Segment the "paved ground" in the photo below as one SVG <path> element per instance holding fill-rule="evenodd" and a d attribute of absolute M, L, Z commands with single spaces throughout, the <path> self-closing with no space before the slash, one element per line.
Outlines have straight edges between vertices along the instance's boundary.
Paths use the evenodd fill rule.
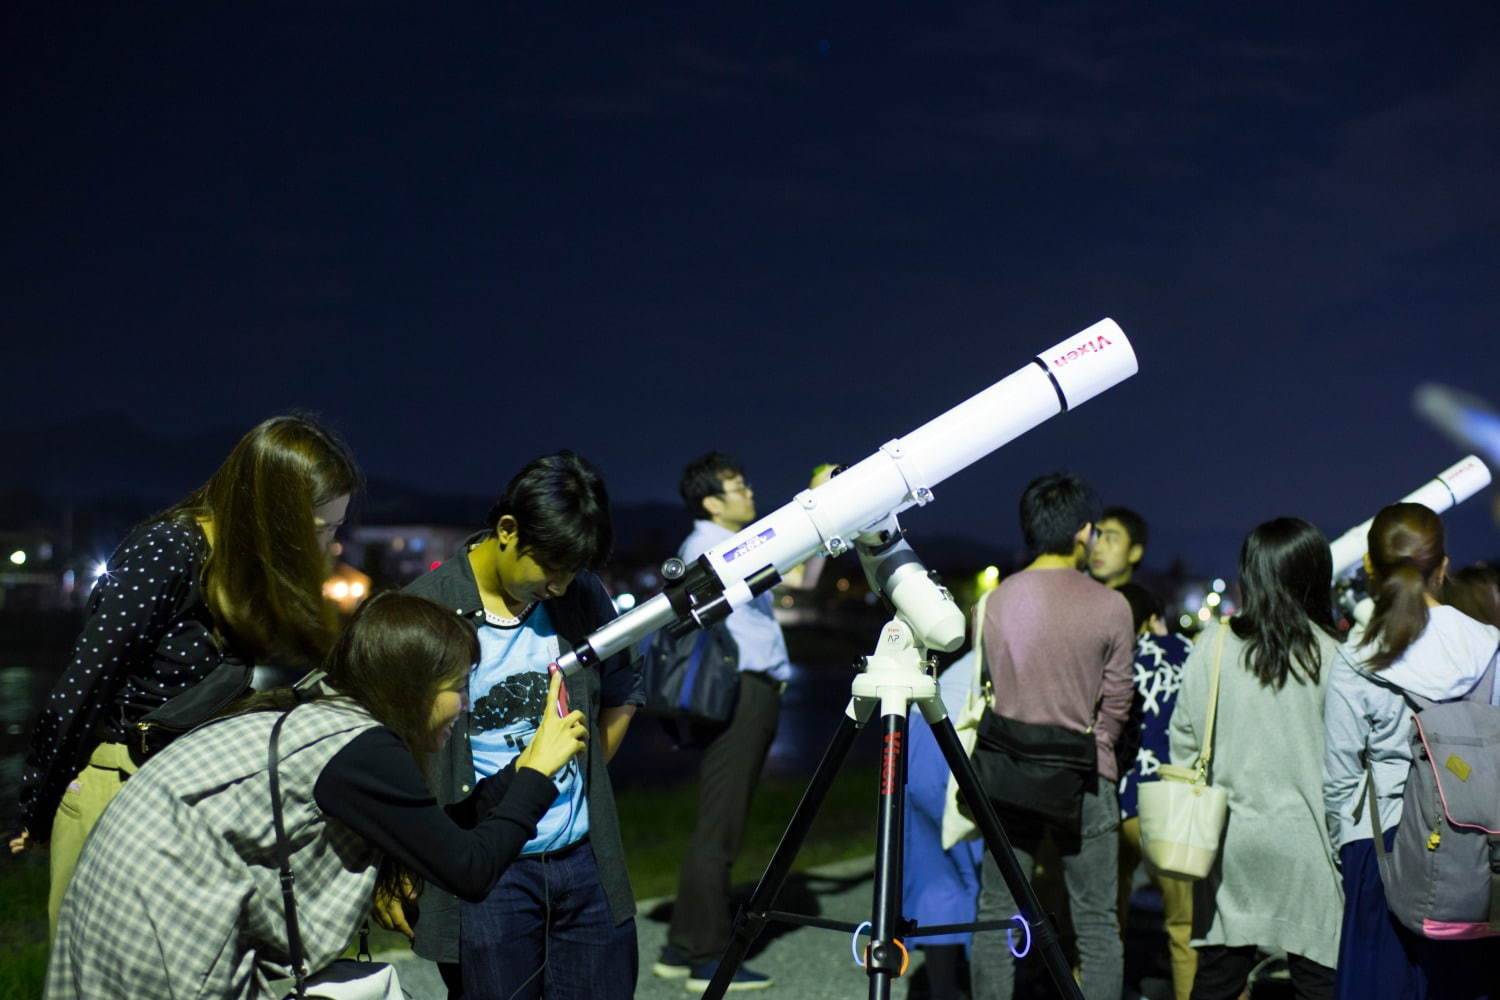
<path fill-rule="evenodd" d="M 779 1000 L 851 1000 L 868 997 L 868 977 L 853 963 L 848 935 L 816 928 L 772 925 L 755 946 L 746 964 L 773 977 L 776 985 L 767 990 L 731 995 Z M 776 908 L 854 923 L 870 918 L 873 858 L 867 857 L 795 874 L 784 889 Z M 1140 992 L 1127 987 L 1125 998 L 1162 998 L 1170 994 L 1165 975 L 1165 938 L 1161 931 L 1160 899 L 1149 890 L 1136 893 L 1126 938 L 1126 981 L 1139 985 Z M 650 969 L 666 937 L 671 899 L 642 901 L 637 922 L 640 951 L 640 972 L 635 996 L 641 1000 L 681 1000 L 689 995 L 682 980 L 658 980 Z M 414 957 L 402 937 L 380 932 L 380 939 L 372 942 L 378 960 L 396 963 L 405 988 L 415 1000 L 446 1000 L 447 995 L 434 966 Z M 1056 995 L 1038 965 L 1024 962 L 1017 1000 L 1049 1000 Z M 893 1000 L 918 1000 L 911 974 L 894 984 Z M 1257 1000 L 1287 995 L 1281 983 L 1268 983 L 1253 993 Z M 751 885 L 738 888 L 748 897 Z M 913 973 L 920 969 L 920 960 L 915 958 Z"/>
<path fill-rule="evenodd" d="M 735 996 L 761 996 L 770 1000 L 830 1000 L 868 996 L 868 977 L 853 964 L 849 937 L 835 931 L 778 925 L 770 927 L 752 952 L 747 965 L 774 977 L 774 989 Z M 868 920 L 872 888 L 872 858 L 867 858 L 828 866 L 793 877 L 784 890 L 777 908 L 851 922 Z M 665 939 L 671 900 L 642 901 L 637 924 L 642 966 L 635 996 L 641 1000 L 678 1000 L 688 995 L 681 980 L 658 980 L 650 969 Z M 391 936 L 374 943 L 378 959 L 397 963 L 404 987 L 417 1000 L 446 1000 L 446 994 L 433 966 L 413 957 L 402 939 Z M 906 998 L 908 985 L 903 980 L 893 990 L 895 998 Z"/>

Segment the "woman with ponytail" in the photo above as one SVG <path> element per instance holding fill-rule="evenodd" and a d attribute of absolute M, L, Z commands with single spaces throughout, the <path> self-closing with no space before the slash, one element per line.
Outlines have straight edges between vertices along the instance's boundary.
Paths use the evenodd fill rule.
<path fill-rule="evenodd" d="M 1240 613 L 1223 624 L 1210 624 L 1197 639 L 1183 669 L 1182 685 L 1169 727 L 1172 764 L 1191 767 L 1201 752 L 1216 657 L 1220 676 L 1209 780 L 1228 792 L 1229 817 L 1215 869 L 1193 886 L 1194 944 L 1199 956 L 1191 996 L 1195 1000 L 1234 1000 L 1241 996 L 1261 950 L 1286 951 L 1295 995 L 1306 1000 L 1332 996 L 1341 895 L 1323 818 L 1321 775 L 1324 687 L 1339 643 L 1332 623 L 1331 556 L 1327 540 L 1312 524 L 1293 518 L 1278 518 L 1255 527 L 1242 543 L 1239 572 L 1243 603 Z"/>
<path fill-rule="evenodd" d="M 1412 761 L 1409 745 L 1412 713 L 1403 696 L 1406 691 L 1438 702 L 1464 696 L 1476 686 L 1496 660 L 1500 631 L 1438 602 L 1448 567 L 1442 523 L 1436 514 L 1421 504 L 1401 503 L 1383 508 L 1372 523 L 1364 562 L 1375 607 L 1368 623 L 1355 626 L 1333 664 L 1325 708 L 1324 797 L 1329 828 L 1341 865 L 1345 899 L 1336 995 L 1343 1000 L 1379 998 L 1466 1000 L 1487 996 L 1497 957 L 1492 941 L 1436 942 L 1411 933 L 1390 912 L 1379 873 L 1370 817 L 1360 806 L 1367 801 L 1365 781 L 1373 781 L 1383 839 L 1389 850 L 1401 819 L 1403 792 Z"/>

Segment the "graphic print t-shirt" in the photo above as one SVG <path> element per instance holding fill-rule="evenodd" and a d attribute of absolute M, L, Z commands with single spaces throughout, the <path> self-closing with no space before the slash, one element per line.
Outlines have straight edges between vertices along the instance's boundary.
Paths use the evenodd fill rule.
<path fill-rule="evenodd" d="M 533 738 L 545 706 L 548 687 L 547 666 L 559 657 L 558 638 L 545 608 L 539 604 L 515 626 L 484 625 L 477 630 L 481 649 L 479 664 L 470 679 L 471 743 L 476 781 L 502 770 Z M 589 820 L 580 757 L 576 757 L 551 778 L 560 790 L 557 800 L 539 822 L 537 835 L 523 847 L 523 855 L 557 850 L 577 842 L 589 832 Z"/>

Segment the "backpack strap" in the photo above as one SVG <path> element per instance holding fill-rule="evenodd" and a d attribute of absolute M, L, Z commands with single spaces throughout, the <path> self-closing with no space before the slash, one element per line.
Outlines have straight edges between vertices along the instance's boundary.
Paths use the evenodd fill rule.
<path fill-rule="evenodd" d="M 1388 854 L 1384 844 L 1383 832 L 1380 827 L 1380 818 L 1371 763 L 1367 758 L 1365 764 L 1365 797 L 1356 807 L 1354 817 L 1357 822 L 1361 809 L 1367 808 L 1375 848 L 1378 858 L 1382 859 Z"/>

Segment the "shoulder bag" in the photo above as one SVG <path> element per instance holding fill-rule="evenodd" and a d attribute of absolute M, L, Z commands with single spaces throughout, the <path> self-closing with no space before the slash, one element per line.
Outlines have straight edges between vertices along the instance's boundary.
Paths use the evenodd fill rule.
<path fill-rule="evenodd" d="M 406 996 L 391 965 L 369 961 L 367 946 L 368 926 L 361 933 L 360 960 L 338 959 L 311 975 L 306 968 L 294 891 L 294 876 L 290 865 L 291 849 L 286 836 L 281 800 L 278 761 L 279 735 L 291 709 L 279 716 L 271 732 L 268 769 L 277 852 L 288 937 L 289 956 L 294 978 L 293 989 L 282 1000 L 405 1000 Z"/>
<path fill-rule="evenodd" d="M 1204 878 L 1212 868 L 1218 851 L 1227 814 L 1227 791 L 1208 782 L 1208 774 L 1212 753 L 1224 634 L 1230 626 L 1224 621 L 1216 637 L 1211 683 L 1203 742 L 1198 758 L 1192 767 L 1159 766 L 1159 780 L 1141 783 L 1138 787 L 1138 806 L 1142 852 L 1149 864 L 1160 873 L 1186 879 Z"/>

